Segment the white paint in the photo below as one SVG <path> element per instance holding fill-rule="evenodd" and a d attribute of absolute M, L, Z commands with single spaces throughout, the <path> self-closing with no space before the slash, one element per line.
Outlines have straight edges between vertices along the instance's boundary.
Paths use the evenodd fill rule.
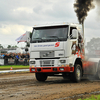
<path fill-rule="evenodd" d="M 0 71 L 0 74 L 5 73 L 11 73 L 22 72 L 26 72 L 30 70 L 28 69 L 22 69 L 18 70 L 10 70 Z"/>

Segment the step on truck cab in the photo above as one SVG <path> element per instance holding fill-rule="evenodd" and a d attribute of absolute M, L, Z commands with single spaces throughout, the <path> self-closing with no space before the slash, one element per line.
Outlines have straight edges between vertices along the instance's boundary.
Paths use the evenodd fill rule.
<path fill-rule="evenodd" d="M 70 23 L 61 23 L 61 24 L 43 25 L 39 26 L 35 26 L 33 27 L 32 36 L 30 43 L 30 71 L 31 73 L 35 73 L 36 79 L 39 81 L 44 81 L 46 80 L 48 76 L 59 76 L 59 75 L 65 78 L 69 77 L 72 81 L 77 82 L 79 82 L 85 71 L 84 72 L 84 67 L 86 70 L 87 62 L 83 59 L 85 59 L 84 54 L 84 42 L 82 30 L 82 25 Z M 88 62 L 88 66 L 94 64 L 89 62 Z"/>

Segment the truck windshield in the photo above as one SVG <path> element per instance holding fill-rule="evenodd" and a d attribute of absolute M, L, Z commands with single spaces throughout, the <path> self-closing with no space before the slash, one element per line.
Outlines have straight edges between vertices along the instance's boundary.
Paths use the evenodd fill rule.
<path fill-rule="evenodd" d="M 55 26 L 51 27 L 44 27 L 34 28 L 32 35 L 31 43 L 32 42 L 47 42 L 60 41 L 66 41 L 67 40 L 68 32 L 68 26 Z"/>

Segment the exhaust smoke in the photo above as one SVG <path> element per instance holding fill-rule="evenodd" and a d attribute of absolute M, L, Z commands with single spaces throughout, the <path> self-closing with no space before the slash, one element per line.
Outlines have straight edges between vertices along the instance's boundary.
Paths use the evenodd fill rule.
<path fill-rule="evenodd" d="M 79 23 L 82 24 L 83 24 L 83 23 L 85 19 L 88 14 L 89 11 L 95 7 L 93 3 L 94 0 L 74 0 L 77 2 L 74 3 L 74 7 L 76 14 L 78 18 Z"/>
<path fill-rule="evenodd" d="M 99 16 L 97 16 L 100 20 L 100 0 L 93 0 L 96 2 L 97 8 L 97 12 Z"/>

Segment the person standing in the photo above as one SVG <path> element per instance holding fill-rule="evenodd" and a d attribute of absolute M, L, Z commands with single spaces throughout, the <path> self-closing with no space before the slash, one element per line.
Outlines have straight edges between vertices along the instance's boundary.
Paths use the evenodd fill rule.
<path fill-rule="evenodd" d="M 8 65 L 8 55 L 7 52 L 4 56 L 4 65 Z"/>
<path fill-rule="evenodd" d="M 15 64 L 18 65 L 19 63 L 19 55 L 17 54 L 15 54 Z"/>

